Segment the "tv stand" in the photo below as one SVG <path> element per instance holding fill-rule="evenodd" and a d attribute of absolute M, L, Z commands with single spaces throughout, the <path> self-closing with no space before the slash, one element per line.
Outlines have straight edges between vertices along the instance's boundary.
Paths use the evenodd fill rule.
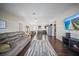
<path fill-rule="evenodd" d="M 70 38 L 63 36 L 62 39 L 64 44 L 68 46 L 69 48 L 70 49 L 78 53 L 79 55 L 79 39 L 74 38 L 70 37 Z"/>

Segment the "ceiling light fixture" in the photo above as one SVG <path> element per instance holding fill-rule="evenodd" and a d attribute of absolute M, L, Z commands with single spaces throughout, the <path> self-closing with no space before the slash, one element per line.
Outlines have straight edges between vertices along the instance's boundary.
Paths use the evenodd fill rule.
<path fill-rule="evenodd" d="M 36 15 L 35 11 L 34 13 L 33 11 L 32 15 Z"/>

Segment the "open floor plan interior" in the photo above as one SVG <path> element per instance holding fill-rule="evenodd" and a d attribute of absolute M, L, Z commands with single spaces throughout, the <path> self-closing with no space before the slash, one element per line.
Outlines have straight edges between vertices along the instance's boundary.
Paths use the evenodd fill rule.
<path fill-rule="evenodd" d="M 0 56 L 79 56 L 79 3 L 0 3 Z"/>

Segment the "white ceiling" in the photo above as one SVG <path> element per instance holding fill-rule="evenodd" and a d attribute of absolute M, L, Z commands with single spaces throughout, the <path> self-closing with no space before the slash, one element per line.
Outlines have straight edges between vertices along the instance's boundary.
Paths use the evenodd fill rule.
<path fill-rule="evenodd" d="M 18 4 L 12 3 L 14 4 L 10 3 L 8 4 L 0 4 L 0 9 L 4 10 L 10 13 L 20 17 L 30 23 L 32 22 L 33 23 L 36 18 L 38 21 L 37 23 L 41 24 L 45 24 L 51 21 L 52 19 L 53 21 L 53 18 L 59 15 L 69 9 L 70 7 L 78 5 L 79 4 L 72 4 L 64 3 L 66 4 L 62 3 L 63 4 L 59 3 L 61 4 L 56 3 L 58 4 L 54 3 L 18 3 L 20 4 L 16 3 Z M 36 15 L 33 15 L 34 14 Z"/>

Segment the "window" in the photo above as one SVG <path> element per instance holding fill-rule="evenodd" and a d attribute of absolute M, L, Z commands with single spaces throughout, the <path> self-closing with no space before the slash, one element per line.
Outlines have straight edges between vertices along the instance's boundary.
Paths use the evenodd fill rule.
<path fill-rule="evenodd" d="M 0 29 L 4 29 L 6 26 L 6 22 L 5 21 L 0 19 Z"/>

